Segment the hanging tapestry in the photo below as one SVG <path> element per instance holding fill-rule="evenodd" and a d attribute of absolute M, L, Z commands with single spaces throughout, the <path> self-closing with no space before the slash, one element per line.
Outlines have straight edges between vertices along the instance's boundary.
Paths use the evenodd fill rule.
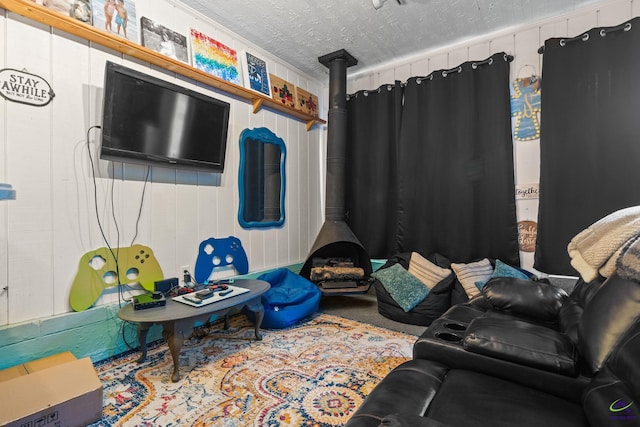
<path fill-rule="evenodd" d="M 534 75 L 514 80 L 512 85 L 511 108 L 511 114 L 515 121 L 513 126 L 514 130 L 514 139 L 518 141 L 526 141 L 539 139 L 540 135 L 540 120 L 539 120 L 541 101 L 541 82 L 540 77 Z"/>

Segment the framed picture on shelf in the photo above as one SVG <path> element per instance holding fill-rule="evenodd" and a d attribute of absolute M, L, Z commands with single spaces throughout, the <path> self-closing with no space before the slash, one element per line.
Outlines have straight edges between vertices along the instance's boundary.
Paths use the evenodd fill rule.
<path fill-rule="evenodd" d="M 44 6 L 59 13 L 89 24 L 92 24 L 92 13 L 91 0 L 32 0 L 32 2 L 42 6 Z"/>
<path fill-rule="evenodd" d="M 243 51 L 241 55 L 244 81 L 246 87 L 250 89 L 271 98 L 271 86 L 266 61 L 247 51 Z"/>
<path fill-rule="evenodd" d="M 296 106 L 295 108 L 305 113 L 315 117 L 319 117 L 318 102 L 318 97 L 299 87 L 296 87 Z"/>
<path fill-rule="evenodd" d="M 242 85 L 237 54 L 235 50 L 212 38 L 191 28 L 190 35 L 192 58 L 192 66 L 207 73 L 227 81 L 238 85 Z"/>
<path fill-rule="evenodd" d="M 138 27 L 136 13 L 135 0 L 91 0 L 93 16 L 93 26 L 100 29 L 125 38 L 136 43 L 138 42 Z"/>
<path fill-rule="evenodd" d="M 289 107 L 294 108 L 296 104 L 295 97 L 295 92 L 296 88 L 293 84 L 282 79 L 270 73 L 271 91 L 271 98 Z"/>
<path fill-rule="evenodd" d="M 150 19 L 145 17 L 141 17 L 141 44 L 146 47 L 166 56 L 189 64 L 189 60 L 187 44 L 187 38 L 183 35 L 171 30 L 164 26 L 156 23 Z"/>

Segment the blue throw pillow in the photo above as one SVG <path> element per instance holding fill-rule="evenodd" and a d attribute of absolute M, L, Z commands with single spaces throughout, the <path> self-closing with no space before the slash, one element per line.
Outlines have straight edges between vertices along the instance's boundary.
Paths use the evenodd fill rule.
<path fill-rule="evenodd" d="M 478 281 L 475 283 L 479 290 L 482 290 L 484 286 L 491 278 L 500 277 L 508 277 L 522 279 L 530 279 L 530 277 L 522 271 L 505 263 L 498 259 L 497 258 L 494 270 L 491 276 L 487 281 Z"/>
<path fill-rule="evenodd" d="M 372 274 L 373 277 L 380 281 L 384 288 L 405 312 L 409 312 L 417 305 L 425 299 L 430 290 L 416 277 L 410 273 L 403 267 L 399 264 L 395 264 L 390 267 L 380 270 Z"/>

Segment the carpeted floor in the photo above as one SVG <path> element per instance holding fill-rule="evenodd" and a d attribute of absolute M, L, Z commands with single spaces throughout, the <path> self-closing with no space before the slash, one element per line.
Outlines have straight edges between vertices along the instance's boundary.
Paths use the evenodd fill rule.
<path fill-rule="evenodd" d="M 413 343 L 417 337 L 324 313 L 319 313 L 287 330 L 263 330 L 263 340 L 256 342 L 252 323 L 242 314 L 232 316 L 230 329 L 225 331 L 220 323 L 214 324 L 205 336 L 188 340 L 181 353 L 180 368 L 181 380 L 175 384 L 170 381 L 172 366 L 171 357 L 165 342 L 155 343 L 149 351 L 147 361 L 139 366 L 136 361 L 140 354 L 133 352 L 95 365 L 104 387 L 104 402 L 103 419 L 93 426 L 218 426 L 222 427 L 251 426 L 341 426 L 348 420 L 374 386 L 394 367 L 411 358 Z"/>

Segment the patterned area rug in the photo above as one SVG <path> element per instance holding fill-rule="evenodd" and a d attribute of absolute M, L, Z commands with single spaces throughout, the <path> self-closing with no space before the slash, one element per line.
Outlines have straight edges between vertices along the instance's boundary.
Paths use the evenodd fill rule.
<path fill-rule="evenodd" d="M 221 323 L 216 323 L 204 337 L 187 340 L 180 356 L 180 382 L 171 383 L 172 361 L 167 346 L 162 342 L 150 347 L 146 363 L 136 364 L 139 353 L 135 352 L 96 364 L 96 369 L 104 387 L 103 419 L 92 426 L 271 426 L 306 426 L 319 427 L 344 425 L 373 388 L 390 370 L 411 357 L 415 337 L 330 315 L 318 314 L 303 323 L 285 330 L 262 330 L 262 341 L 256 341 L 252 323 L 243 315 L 232 316 L 230 329 L 224 330 Z"/>

